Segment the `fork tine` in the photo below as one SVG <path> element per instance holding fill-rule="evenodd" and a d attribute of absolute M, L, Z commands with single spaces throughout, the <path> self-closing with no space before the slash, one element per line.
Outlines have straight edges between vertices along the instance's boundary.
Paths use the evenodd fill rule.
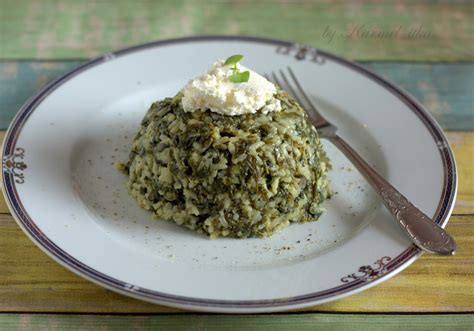
<path fill-rule="evenodd" d="M 294 89 L 292 83 L 291 85 L 287 77 L 283 71 L 283 70 L 280 69 L 280 74 L 282 77 L 285 83 L 288 88 L 290 93 L 293 97 L 294 98 L 301 104 L 301 101 L 296 90 Z"/>
<path fill-rule="evenodd" d="M 299 91 L 304 98 L 308 104 L 312 109 L 314 111 L 320 116 L 321 116 L 313 103 L 300 84 L 294 73 L 290 67 L 288 66 L 287 68 L 289 73 L 297 87 Z"/>
<path fill-rule="evenodd" d="M 277 76 L 274 71 L 273 73 L 272 71 L 272 76 L 274 83 L 275 83 L 281 87 L 282 87 L 282 85 Z"/>
<path fill-rule="evenodd" d="M 271 74 L 264 74 L 265 78 L 273 83 L 278 85 L 282 88 L 286 90 L 288 94 L 292 96 L 304 109 L 306 108 L 312 111 L 306 111 L 313 125 L 319 130 L 324 129 L 330 129 L 327 133 L 322 132 L 325 134 L 330 134 L 335 131 L 335 127 L 322 116 L 318 111 L 316 107 L 311 100 L 302 87 L 291 68 L 287 67 L 289 73 L 291 77 L 292 82 L 290 84 L 290 80 L 283 70 L 279 70 L 279 74 L 281 75 L 282 82 L 276 73 L 272 71 Z"/>

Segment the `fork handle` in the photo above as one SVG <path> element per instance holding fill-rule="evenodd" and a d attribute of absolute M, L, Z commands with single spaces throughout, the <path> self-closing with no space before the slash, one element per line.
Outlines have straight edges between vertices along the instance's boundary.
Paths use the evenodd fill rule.
<path fill-rule="evenodd" d="M 433 221 L 390 184 L 371 166 L 346 142 L 336 134 L 325 137 L 340 149 L 366 179 L 374 190 L 381 198 L 385 206 L 397 221 L 406 234 L 410 237 L 414 244 L 423 250 L 432 253 L 443 255 L 454 255 L 456 250 L 456 244 L 453 238 L 442 228 Z"/>

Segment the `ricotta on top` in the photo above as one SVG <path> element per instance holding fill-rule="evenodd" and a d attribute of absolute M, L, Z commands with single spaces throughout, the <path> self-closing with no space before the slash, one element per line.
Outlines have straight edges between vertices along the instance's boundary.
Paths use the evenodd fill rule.
<path fill-rule="evenodd" d="M 215 62 L 208 72 L 189 81 L 186 86 L 182 89 L 183 96 L 182 101 L 182 106 L 186 112 L 190 112 L 198 110 L 207 110 L 224 115 L 232 116 L 260 112 L 266 113 L 281 110 L 280 100 L 275 98 L 276 88 L 274 84 L 255 72 L 237 63 L 238 71 L 250 71 L 249 81 L 241 83 L 233 83 L 229 79 L 233 72 L 231 66 L 225 65 L 223 59 Z"/>

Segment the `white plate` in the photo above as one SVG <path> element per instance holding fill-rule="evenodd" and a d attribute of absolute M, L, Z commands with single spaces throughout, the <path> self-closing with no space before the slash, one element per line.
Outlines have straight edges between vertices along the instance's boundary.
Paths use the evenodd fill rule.
<path fill-rule="evenodd" d="M 246 37 L 195 37 L 156 42 L 115 52 L 91 61 L 53 82 L 28 101 L 15 117 L 4 140 L 3 153 L 3 176 L 4 194 L 12 213 L 21 227 L 40 248 L 61 264 L 81 276 L 110 289 L 136 298 L 166 305 L 204 311 L 229 312 L 252 312 L 275 311 L 314 305 L 344 297 L 375 285 L 391 277 L 412 263 L 420 254 L 401 231 L 361 177 L 341 154 L 331 144 L 324 144 L 334 165 L 331 174 L 334 190 L 339 193 L 324 205 L 328 209 L 318 222 L 292 225 L 273 237 L 264 239 L 209 239 L 170 222 L 154 220 L 149 213 L 139 208 L 126 191 L 124 175 L 115 170 L 111 162 L 127 158 L 129 146 L 143 116 L 151 102 L 174 94 L 191 78 L 203 72 L 217 59 L 237 53 L 245 54 L 244 64 L 261 73 L 291 66 L 325 116 L 336 123 L 342 135 L 397 188 L 442 226 L 446 224 L 452 209 L 456 192 L 456 174 L 453 156 L 441 129 L 423 107 L 404 92 L 365 68 L 327 53 L 287 42 Z"/>

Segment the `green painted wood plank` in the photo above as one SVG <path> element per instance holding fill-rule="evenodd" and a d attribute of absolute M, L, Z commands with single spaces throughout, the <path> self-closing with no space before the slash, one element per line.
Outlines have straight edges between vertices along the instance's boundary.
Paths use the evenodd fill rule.
<path fill-rule="evenodd" d="M 309 0 L 285 1 L 211 0 L 166 0 L 162 1 L 142 0 L 91 0 L 87 1 L 65 0 L 0 0 L 0 59 L 45 59 L 88 58 L 122 47 L 158 39 L 207 34 L 229 34 L 262 36 L 290 40 L 306 44 L 359 60 L 473 61 L 474 12 L 471 1 L 398 1 L 388 2 L 356 0 L 352 1 L 315 1 Z"/>
<path fill-rule="evenodd" d="M 42 87 L 52 80 L 62 75 L 76 67 L 84 61 L 45 62 L 41 61 L 32 62 L 30 61 L 9 61 L 5 62 L 0 62 L 0 129 L 4 130 L 7 128 L 11 120 L 26 100 Z"/>
<path fill-rule="evenodd" d="M 416 63 L 412 64 L 386 63 L 365 63 L 368 67 L 392 81 L 407 91 L 425 106 L 437 120 L 445 130 L 474 131 L 474 63 L 456 64 L 438 64 Z"/>
<path fill-rule="evenodd" d="M 132 329 L 149 330 L 250 330 L 267 330 L 271 331 L 284 330 L 310 330 L 314 331 L 323 330 L 367 330 L 409 330 L 428 331 L 471 330 L 474 323 L 474 315 L 470 314 L 454 315 L 370 315 L 334 314 L 248 315 L 243 316 L 229 315 L 191 315 L 125 316 L 81 315 L 5 314 L 0 316 L 0 330 L 128 330 Z"/>
<path fill-rule="evenodd" d="M 411 93 L 429 109 L 445 130 L 465 131 L 474 130 L 474 95 L 473 91 L 474 81 L 474 63 L 446 64 L 414 63 L 398 63 L 364 62 L 365 65 L 393 81 Z M 17 111 L 26 100 L 40 88 L 53 79 L 78 66 L 82 61 L 2 61 L 0 65 L 0 129 L 5 129 Z"/>

